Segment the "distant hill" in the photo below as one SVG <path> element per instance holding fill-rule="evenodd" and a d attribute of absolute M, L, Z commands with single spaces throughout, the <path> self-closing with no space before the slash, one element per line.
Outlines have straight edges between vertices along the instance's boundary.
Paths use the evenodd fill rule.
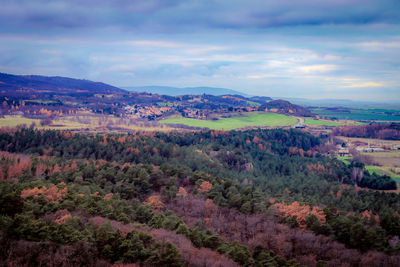
<path fill-rule="evenodd" d="M 123 93 L 127 91 L 104 83 L 86 80 L 61 77 L 52 77 L 33 75 L 15 75 L 0 73 L 0 91 L 4 94 L 8 94 L 13 95 L 34 93 L 45 94 L 71 94 L 75 93 L 82 94 L 104 94 Z"/>
<path fill-rule="evenodd" d="M 131 91 L 144 92 L 165 95 L 177 96 L 182 95 L 199 95 L 203 94 L 219 96 L 220 95 L 239 95 L 247 97 L 250 97 L 250 95 L 237 91 L 230 89 L 223 88 L 205 87 L 188 87 L 180 88 L 176 87 L 160 86 L 142 86 L 138 87 L 121 87 L 124 89 Z"/>
<path fill-rule="evenodd" d="M 261 110 L 270 109 L 268 110 L 274 109 L 278 110 L 279 113 L 297 115 L 295 116 L 300 116 L 311 117 L 315 115 L 308 110 L 308 109 L 298 105 L 290 103 L 289 101 L 279 99 L 277 100 L 270 101 L 265 104 L 261 105 L 260 108 Z"/>

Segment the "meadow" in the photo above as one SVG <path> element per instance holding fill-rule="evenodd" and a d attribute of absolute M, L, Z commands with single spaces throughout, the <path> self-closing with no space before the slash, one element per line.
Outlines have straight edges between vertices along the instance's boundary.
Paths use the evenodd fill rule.
<path fill-rule="evenodd" d="M 26 118 L 19 116 L 5 116 L 2 118 L 0 118 L 0 127 L 15 127 L 20 125 L 24 125 L 28 127 L 33 123 L 37 126 L 40 126 L 40 120 L 38 119 L 32 119 Z"/>
<path fill-rule="evenodd" d="M 5 116 L 0 119 L 0 127 L 13 127 L 22 126 L 29 127 L 33 124 L 38 129 L 70 130 L 75 130 L 107 132 L 112 131 L 116 132 L 131 131 L 166 131 L 174 129 L 162 124 L 161 125 L 156 122 L 150 122 L 119 118 L 107 115 L 84 115 L 82 116 L 65 116 L 54 119 L 50 125 L 41 125 L 40 120 L 27 118 L 20 116 Z"/>
<path fill-rule="evenodd" d="M 306 119 L 305 119 L 305 123 L 306 125 L 315 126 L 339 126 L 343 125 L 343 123 L 333 122 L 325 120 Z"/>
<path fill-rule="evenodd" d="M 311 112 L 312 112 L 320 116 L 348 120 L 374 121 L 400 121 L 399 110 L 372 109 L 359 109 L 353 108 L 333 109 L 320 107 L 318 108 L 310 108 Z"/>
<path fill-rule="evenodd" d="M 384 175 L 384 174 L 389 176 L 398 183 L 400 183 L 400 168 L 396 168 L 387 166 L 382 166 L 366 165 L 365 167 L 371 174 L 375 172 L 376 173 L 380 175 Z"/>
<path fill-rule="evenodd" d="M 251 115 L 247 115 L 238 116 L 227 118 L 221 118 L 217 120 L 204 120 L 187 118 L 179 117 L 173 117 L 166 119 L 160 121 L 161 124 L 180 124 L 192 127 L 207 128 L 215 130 L 230 130 L 243 128 L 250 127 L 271 127 L 288 126 L 295 125 L 298 121 L 296 118 L 280 114 L 272 113 L 254 113 Z"/>

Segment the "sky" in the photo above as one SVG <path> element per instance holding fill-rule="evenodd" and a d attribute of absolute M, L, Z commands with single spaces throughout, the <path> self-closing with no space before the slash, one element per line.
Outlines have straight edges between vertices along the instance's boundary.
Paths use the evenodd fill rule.
<path fill-rule="evenodd" d="M 284 1 L 258 0 L 65 0 L 1 0 L 0 17 L 0 72 L 15 74 L 33 74 L 51 76 L 62 76 L 100 81 L 117 86 L 135 86 L 158 85 L 181 87 L 205 86 L 229 88 L 253 95 L 325 99 L 330 98 L 375 101 L 400 101 L 400 0 L 288 0 Z"/>

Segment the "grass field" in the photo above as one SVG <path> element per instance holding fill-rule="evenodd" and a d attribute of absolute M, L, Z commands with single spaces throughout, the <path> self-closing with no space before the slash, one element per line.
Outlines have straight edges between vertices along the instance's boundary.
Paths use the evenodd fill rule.
<path fill-rule="evenodd" d="M 389 176 L 397 182 L 395 183 L 400 183 L 400 175 L 398 174 L 400 169 L 400 168 L 391 168 L 387 166 L 380 166 L 366 165 L 365 167 L 371 174 L 375 172 L 376 173 L 382 175 L 387 175 Z M 397 173 L 393 172 L 396 171 Z"/>
<path fill-rule="evenodd" d="M 387 140 L 379 139 L 365 138 L 349 137 L 339 136 L 335 136 L 338 138 L 343 140 L 347 142 L 351 142 L 358 141 L 371 144 L 383 145 L 392 144 L 396 145 L 400 145 L 400 141 L 396 140 Z"/>
<path fill-rule="evenodd" d="M 296 118 L 280 114 L 270 113 L 258 113 L 248 116 L 239 116 L 228 118 L 223 118 L 216 120 L 203 120 L 187 118 L 178 117 L 174 117 L 166 119 L 160 121 L 160 123 L 165 124 L 181 124 L 193 127 L 207 128 L 217 130 L 230 130 L 248 127 L 265 127 L 269 126 L 271 127 L 286 126 L 295 125 L 298 121 Z"/>
<path fill-rule="evenodd" d="M 347 165 L 351 164 L 350 163 L 349 159 L 350 160 L 353 158 L 350 156 L 344 156 L 340 157 L 341 156 L 337 157 L 337 158 Z"/>
<path fill-rule="evenodd" d="M 319 120 L 309 119 L 305 119 L 305 123 L 306 125 L 310 125 L 315 126 L 315 125 L 328 126 L 339 126 L 343 125 L 342 123 L 338 123 L 325 120 Z"/>
<path fill-rule="evenodd" d="M 400 113 L 400 110 L 384 109 L 376 109 L 370 108 L 372 109 L 347 108 L 343 108 L 338 110 L 334 110 L 324 107 L 318 108 L 311 108 L 312 112 L 318 115 L 326 117 L 333 117 L 338 119 L 353 120 L 377 121 L 400 121 L 400 116 L 394 115 Z"/>
<path fill-rule="evenodd" d="M 15 127 L 20 125 L 24 125 L 28 127 L 35 123 L 35 127 L 39 129 L 73 130 L 104 131 L 110 131 L 110 129 L 132 130 L 135 131 L 168 131 L 174 129 L 165 125 L 161 125 L 155 122 L 151 123 L 139 122 L 133 122 L 128 119 L 123 119 L 105 115 L 103 116 L 63 116 L 52 121 L 52 125 L 44 126 L 40 126 L 40 119 L 31 119 L 18 116 L 5 116 L 4 118 L 0 118 L 0 127 Z M 117 132 L 119 130 L 113 130 Z"/>
<path fill-rule="evenodd" d="M 0 127 L 15 127 L 19 125 L 25 125 L 28 127 L 33 123 L 37 124 L 36 125 L 36 126 L 40 126 L 40 120 L 36 119 L 32 119 L 26 118 L 19 116 L 4 116 L 4 118 L 0 118 Z"/>

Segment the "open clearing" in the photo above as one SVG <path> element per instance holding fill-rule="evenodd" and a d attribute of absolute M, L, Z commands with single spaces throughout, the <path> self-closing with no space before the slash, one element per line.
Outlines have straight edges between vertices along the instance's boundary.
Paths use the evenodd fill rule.
<path fill-rule="evenodd" d="M 375 172 L 376 173 L 382 175 L 387 175 L 389 176 L 397 182 L 395 183 L 400 183 L 400 168 L 392 168 L 388 166 L 380 166 L 366 165 L 365 167 L 371 174 Z"/>
<path fill-rule="evenodd" d="M 250 127 L 271 127 L 288 126 L 295 125 L 298 121 L 296 118 L 280 114 L 272 113 L 262 113 L 255 114 L 246 116 L 245 115 L 228 118 L 221 118 L 217 120 L 204 120 L 187 118 L 179 117 L 173 117 L 159 121 L 163 124 L 181 124 L 193 127 L 207 128 L 217 130 L 230 130 L 243 128 Z"/>
<path fill-rule="evenodd" d="M 5 118 L 0 118 L 0 127 L 15 127 L 19 125 L 24 125 L 28 127 L 33 123 L 37 125 L 35 126 L 40 126 L 40 120 L 36 119 L 32 119 L 26 118 L 19 116 L 9 116 L 7 115 L 3 117 Z"/>
<path fill-rule="evenodd" d="M 319 107 L 317 108 L 309 108 L 312 112 L 320 116 L 348 120 L 353 120 L 358 121 L 356 120 L 369 121 L 386 121 L 388 122 L 393 121 L 397 122 L 400 121 L 400 117 L 399 115 L 400 110 L 396 109 L 378 109 L 370 108 L 372 109 L 350 108 L 334 108 L 334 109 L 326 107 Z"/>
<path fill-rule="evenodd" d="M 348 137 L 341 136 L 337 136 L 335 137 L 345 141 L 346 142 L 353 142 L 357 141 L 371 144 L 382 145 L 400 145 L 400 141 L 398 140 L 386 140 L 380 139 L 366 138 Z"/>
<path fill-rule="evenodd" d="M 329 126 L 339 126 L 343 125 L 342 123 L 338 123 L 325 120 L 306 119 L 305 120 L 305 124 L 307 125 L 311 125 L 316 126 L 314 125 Z"/>
<path fill-rule="evenodd" d="M 35 119 L 25 118 L 21 116 L 6 116 L 0 119 L 0 127 L 14 127 L 24 125 L 28 127 L 34 123 L 36 129 L 74 130 L 97 131 L 103 132 L 106 131 L 113 131 L 165 131 L 174 130 L 166 125 L 161 125 L 156 122 L 135 121 L 128 119 L 117 118 L 109 115 L 93 116 L 89 115 L 85 115 L 83 116 L 64 116 L 53 120 L 51 125 L 42 126 L 39 119 Z"/>

